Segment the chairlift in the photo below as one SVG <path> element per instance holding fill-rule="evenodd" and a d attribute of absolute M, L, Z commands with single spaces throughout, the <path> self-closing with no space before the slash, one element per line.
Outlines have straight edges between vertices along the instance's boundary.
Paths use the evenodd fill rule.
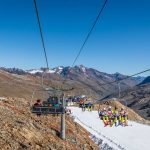
<path fill-rule="evenodd" d="M 49 88 L 44 88 L 46 89 L 42 88 L 44 89 L 35 89 L 32 94 L 32 97 L 30 103 L 31 112 L 37 114 L 41 115 L 42 114 L 61 114 L 65 112 L 65 108 L 64 110 L 62 103 L 63 99 L 63 95 L 62 91 L 58 90 L 56 90 Z M 38 99 L 35 98 L 39 97 L 38 98 Z"/>

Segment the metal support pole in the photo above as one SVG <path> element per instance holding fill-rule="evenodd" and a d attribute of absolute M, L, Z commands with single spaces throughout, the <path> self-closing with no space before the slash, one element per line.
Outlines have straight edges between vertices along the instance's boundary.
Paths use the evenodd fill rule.
<path fill-rule="evenodd" d="M 63 111 L 61 115 L 61 139 L 64 140 L 65 140 L 65 98 L 63 94 L 62 107 L 63 107 Z"/>

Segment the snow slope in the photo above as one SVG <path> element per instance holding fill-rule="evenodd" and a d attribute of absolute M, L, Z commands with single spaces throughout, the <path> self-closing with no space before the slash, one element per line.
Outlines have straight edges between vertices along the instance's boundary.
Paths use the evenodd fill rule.
<path fill-rule="evenodd" d="M 90 111 L 81 112 L 83 111 L 79 108 L 75 107 L 69 107 L 72 111 L 72 115 L 76 123 L 77 122 L 78 123 L 86 129 L 91 133 L 91 138 L 99 145 L 100 145 L 102 150 L 150 150 L 150 126 L 145 125 L 130 121 L 129 122 L 129 126 L 125 127 L 120 126 L 116 127 L 104 127 L 103 123 L 102 122 L 98 117 L 98 112 L 96 111 L 88 112 Z"/>

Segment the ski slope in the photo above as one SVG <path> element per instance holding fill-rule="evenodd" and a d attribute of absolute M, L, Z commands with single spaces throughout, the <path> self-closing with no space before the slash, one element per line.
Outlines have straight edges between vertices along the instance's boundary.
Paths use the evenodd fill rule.
<path fill-rule="evenodd" d="M 150 150 L 150 126 L 145 125 L 141 124 L 131 121 L 129 121 L 129 126 L 125 127 L 120 126 L 116 127 L 115 126 L 111 127 L 104 127 L 103 123 L 98 117 L 98 112 L 96 111 L 88 112 L 90 111 L 81 112 L 83 111 L 79 108 L 75 107 L 70 107 L 68 108 L 72 110 L 72 114 L 71 114 L 74 119 L 74 121 L 78 123 L 82 126 L 88 131 L 90 132 L 91 136 L 92 139 L 100 146 L 102 150 Z"/>

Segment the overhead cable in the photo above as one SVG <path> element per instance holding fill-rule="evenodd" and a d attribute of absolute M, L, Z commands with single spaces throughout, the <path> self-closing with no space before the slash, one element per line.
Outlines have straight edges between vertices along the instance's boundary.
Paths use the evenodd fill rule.
<path fill-rule="evenodd" d="M 107 0 L 105 0 L 105 1 L 97 16 L 93 24 L 86 37 L 82 45 L 81 44 L 81 48 L 80 48 L 78 53 L 73 62 L 72 67 L 73 67 L 80 55 L 82 51 L 90 36 L 92 32 L 100 17 L 105 7 L 107 2 L 109 1 Z"/>
<path fill-rule="evenodd" d="M 42 28 L 40 20 L 40 18 L 37 6 L 36 0 L 34 0 L 34 5 L 35 9 L 38 22 L 39 29 L 41 38 L 42 45 L 44 53 L 46 64 L 47 69 L 49 69 L 49 66 L 47 54 L 45 46 L 44 38 L 43 35 Z"/>

